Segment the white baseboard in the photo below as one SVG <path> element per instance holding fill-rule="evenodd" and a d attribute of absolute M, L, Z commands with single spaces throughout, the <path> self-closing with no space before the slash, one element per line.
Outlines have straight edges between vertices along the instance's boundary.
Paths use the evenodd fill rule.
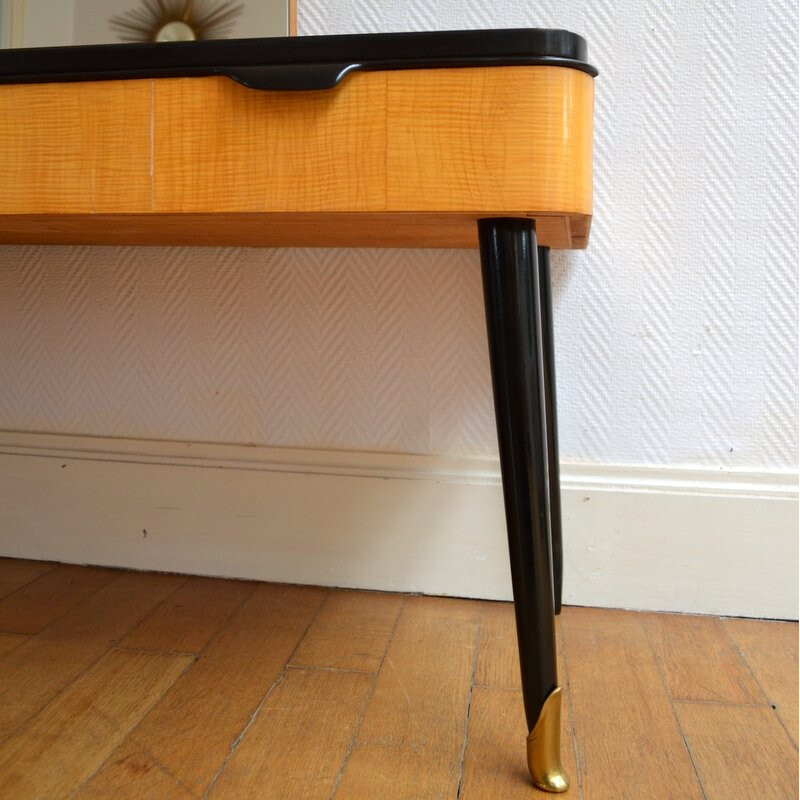
<path fill-rule="evenodd" d="M 372 453 L 324 451 L 0 432 L 0 553 L 8 556 L 267 580 L 498 599 L 511 598 L 499 468 L 497 461 Z M 798 619 L 798 476 L 784 473 L 729 473 L 699 469 L 669 469 L 562 464 L 565 549 L 565 604 Z"/>

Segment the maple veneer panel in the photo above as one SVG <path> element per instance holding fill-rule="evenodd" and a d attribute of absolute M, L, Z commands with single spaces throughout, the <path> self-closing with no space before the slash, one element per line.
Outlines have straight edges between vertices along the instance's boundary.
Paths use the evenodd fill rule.
<path fill-rule="evenodd" d="M 385 210 L 385 133 L 386 73 L 369 73 L 347 80 L 334 90 L 303 92 L 252 91 L 226 78 L 181 78 L 156 81 L 154 131 L 154 210 L 158 212 L 244 211 L 275 212 L 300 211 Z"/>
<path fill-rule="evenodd" d="M 474 219 L 492 215 L 534 216 L 543 222 L 542 243 L 562 247 L 585 247 L 590 222 L 593 82 L 590 75 L 566 67 L 518 66 L 483 68 L 451 68 L 354 73 L 331 91 L 286 92 L 250 90 L 225 77 L 175 78 L 0 87 L 0 184 L 11 187 L 0 199 L 0 242 L 131 243 L 132 227 L 139 231 L 135 243 L 182 244 L 193 229 L 209 244 L 366 246 L 475 246 Z M 280 232 L 290 221 L 268 218 L 272 214 L 290 214 L 299 218 L 288 234 Z M 250 230 L 238 215 L 256 215 L 256 231 Z M 189 226 L 160 216 L 192 215 Z M 399 216 L 405 215 L 403 236 L 393 235 Z M 325 222 L 328 213 L 349 215 Z M 258 225 L 268 230 L 258 237 Z"/>
<path fill-rule="evenodd" d="M 348 77 L 334 90 L 306 92 L 262 92 L 250 90 L 224 78 L 165 79 L 155 82 L 154 155 L 154 211 L 165 212 L 474 211 L 526 210 L 590 213 L 591 204 L 592 77 L 576 70 L 558 67 L 500 67 L 366 72 Z"/>
<path fill-rule="evenodd" d="M 139 213 L 151 210 L 151 144 L 152 80 L 0 86 L 0 214 L 95 213 Z"/>
<path fill-rule="evenodd" d="M 430 210 L 447 211 L 525 209 L 532 211 L 591 212 L 592 77 L 577 70 L 559 67 L 499 67 L 446 70 L 415 70 L 387 73 L 387 145 L 386 192 L 387 210 Z"/>

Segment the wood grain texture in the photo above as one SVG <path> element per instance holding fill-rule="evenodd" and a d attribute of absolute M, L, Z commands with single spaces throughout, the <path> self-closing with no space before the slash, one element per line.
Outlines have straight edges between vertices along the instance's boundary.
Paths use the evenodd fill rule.
<path fill-rule="evenodd" d="M 705 703 L 677 702 L 675 708 L 708 800 L 791 800 L 798 797 L 797 753 L 789 737 L 773 711 L 769 708 L 743 707 Z"/>
<path fill-rule="evenodd" d="M 513 603 L 503 602 L 486 602 L 483 607 L 483 614 L 475 678 L 475 685 L 496 688 L 521 689 L 521 682 L 515 616 Z"/>
<path fill-rule="evenodd" d="M 140 800 L 194 800 L 195 796 L 164 770 L 147 752 L 127 739 L 103 764 L 101 768 L 71 796 L 71 800 Z"/>
<path fill-rule="evenodd" d="M 152 650 L 179 651 L 198 653 L 203 649 L 210 639 L 226 622 L 229 616 L 252 594 L 256 587 L 254 582 L 195 577 L 188 580 L 138 625 L 124 637 L 121 643 L 124 647 Z"/>
<path fill-rule="evenodd" d="M 6 634 L 2 633 L 0 636 L 0 657 L 6 655 L 11 652 L 29 639 L 29 636 L 21 634 Z"/>
<path fill-rule="evenodd" d="M 216 800 L 263 800 L 289 798 L 300 800 L 327 800 L 331 797 L 337 777 L 363 710 L 365 700 L 373 678 L 365 673 L 293 669 L 288 671 L 261 708 L 255 721 L 227 764 L 208 796 Z"/>
<path fill-rule="evenodd" d="M 232 614 L 235 590 L 251 591 L 241 582 L 125 572 L 35 635 L 0 635 L 0 791 L 0 796 L 128 800 L 209 797 L 440 798 L 471 800 L 533 796 L 525 763 L 525 720 L 516 664 L 515 621 L 511 604 L 259 584 Z M 685 635 L 647 614 L 567 607 L 558 619 L 559 679 L 566 693 L 562 713 L 562 757 L 573 786 L 567 796 L 591 800 L 796 798 L 797 748 L 787 731 L 796 693 L 798 625 L 747 620 L 723 620 L 767 696 L 777 706 L 671 700 L 667 685 L 697 687 L 685 674 L 692 667 L 672 652 L 679 642 L 693 650 L 696 670 L 716 671 L 727 688 L 735 671 L 724 646 L 692 616 L 672 615 L 675 628 L 686 625 Z M 345 664 L 373 665 L 383 646 L 386 654 L 378 673 L 329 666 L 339 640 Z M 202 649 L 199 656 L 170 652 L 179 641 Z M 197 615 L 204 605 L 213 625 L 205 627 Z M 298 666 L 303 645 L 314 666 Z M 700 683 L 704 691 L 719 691 L 714 681 Z M 668 679 L 665 663 L 674 660 L 674 678 Z M 189 643 L 193 624 L 199 625 L 198 638 Z"/>
<path fill-rule="evenodd" d="M 559 618 L 565 646 L 584 800 L 641 800 L 644 796 L 650 800 L 700 800 L 703 796 L 659 671 L 636 613 L 571 607 Z"/>
<path fill-rule="evenodd" d="M 0 746 L 0 796 L 23 799 L 64 797 L 91 774 L 115 748 L 147 710 L 179 676 L 192 660 L 191 656 L 128 652 L 112 650 L 50 704 Z"/>
<path fill-rule="evenodd" d="M 332 91 L 296 92 L 255 92 L 224 78 L 172 79 L 154 81 L 155 93 L 153 156 L 153 211 L 167 213 L 216 211 L 221 212 L 364 211 L 387 210 L 385 187 L 386 131 L 386 73 L 361 74 Z"/>
<path fill-rule="evenodd" d="M 133 626 L 185 581 L 184 577 L 143 573 L 124 573 L 16 649 L 0 661 L 0 740 L 37 712 L 59 692 L 106 652 Z"/>
<path fill-rule="evenodd" d="M 584 246 L 591 211 L 592 77 L 563 67 L 537 66 L 355 72 L 334 90 L 309 92 L 264 92 L 249 90 L 225 78 L 171 79 L 0 87 L 0 180 L 16 188 L 0 196 L 0 241 L 17 241 L 21 235 L 36 236 L 33 218 L 14 215 L 138 215 L 139 224 L 151 214 L 257 214 L 288 213 L 309 215 L 302 227 L 308 244 L 338 244 L 350 233 L 362 244 L 365 220 L 339 232 L 337 241 L 328 241 L 314 226 L 314 215 L 340 211 L 361 214 L 409 212 L 419 235 L 427 214 L 456 214 L 472 218 L 500 213 L 559 217 L 562 231 L 575 222 L 575 246 Z M 41 234 L 50 242 L 58 231 L 51 226 Z M 93 225 L 112 224 L 111 216 L 93 220 Z M 434 233 L 433 246 L 444 246 Z"/>
<path fill-rule="evenodd" d="M 345 591 L 334 591 L 329 595 L 309 630 L 298 647 L 290 663 L 295 666 L 307 666 L 375 672 L 379 667 L 403 602 L 402 596 L 394 594 Z"/>
<path fill-rule="evenodd" d="M 327 590 L 321 589 L 261 584 L 230 620 L 223 632 L 209 644 L 196 664 L 162 699 L 131 734 L 133 741 L 144 749 L 176 779 L 195 794 L 202 794 L 227 756 L 231 746 L 243 730 L 279 675 L 327 595 Z"/>
<path fill-rule="evenodd" d="M 90 595 L 104 586 L 120 574 L 116 570 L 68 565 L 60 565 L 0 601 L 0 632 L 36 634 Z"/>
<path fill-rule="evenodd" d="M 556 213 L 590 213 L 591 203 L 591 135 L 593 79 L 584 73 L 561 67 L 496 67 L 354 73 L 332 92 L 254 92 L 224 78 L 170 79 L 154 81 L 154 211 L 167 213 L 221 211 L 247 212 L 406 211 L 462 212 L 475 210 L 518 209 Z"/>
<path fill-rule="evenodd" d="M 371 799 L 390 796 L 394 800 L 452 797 L 456 795 L 459 779 L 467 711 L 482 604 L 426 597 L 413 597 L 406 602 L 377 679 L 365 716 L 336 793 L 337 800 Z"/>
<path fill-rule="evenodd" d="M 727 632 L 722 619 L 705 616 L 678 616 L 666 614 L 641 614 L 640 618 L 654 653 L 662 669 L 669 693 L 673 699 L 725 702 L 740 704 L 764 704 L 767 700 Z"/>
<path fill-rule="evenodd" d="M 737 619 L 726 619 L 723 624 L 743 655 L 768 699 L 775 707 L 794 743 L 798 746 L 798 623 Z"/>
<path fill-rule="evenodd" d="M 428 210 L 450 211 L 516 208 L 567 213 L 591 213 L 592 96 L 593 79 L 584 73 L 557 67 L 503 67 L 450 70 L 413 70 L 386 73 L 386 210 L 417 210 L 422 202 Z"/>
<path fill-rule="evenodd" d="M 56 564 L 50 562 L 5 558 L 0 558 L 0 597 L 5 597 L 14 592 L 57 566 Z"/>
<path fill-rule="evenodd" d="M 355 213 L 238 213 L 50 215 L 20 215 L 0 216 L 0 244 L 66 244 L 228 246 L 279 247 L 403 247 L 477 248 L 477 220 L 482 217 L 503 215 L 523 217 L 531 215 L 521 210 L 506 209 L 490 212 L 453 213 L 413 212 Z M 535 214 L 539 244 L 561 249 L 576 249 L 586 247 L 591 219 L 581 215 Z"/>
<path fill-rule="evenodd" d="M 151 210 L 151 119 L 153 103 L 152 81 L 109 81 L 88 83 L 38 84 L 0 87 L 0 184 L 4 187 L 0 197 L 0 214 L 53 213 L 143 213 Z"/>

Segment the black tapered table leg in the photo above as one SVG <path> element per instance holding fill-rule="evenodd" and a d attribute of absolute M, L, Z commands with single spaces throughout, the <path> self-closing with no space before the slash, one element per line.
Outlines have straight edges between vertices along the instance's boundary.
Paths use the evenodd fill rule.
<path fill-rule="evenodd" d="M 520 660 L 524 706 L 530 734 L 527 739 L 528 766 L 534 783 L 544 790 L 565 791 L 569 784 L 560 762 L 560 731 L 561 691 L 557 678 L 554 604 L 549 524 L 549 501 L 543 355 L 541 289 L 535 228 L 531 219 L 481 219 L 478 224 L 489 345 Z"/>
<path fill-rule="evenodd" d="M 557 420 L 556 384 L 550 259 L 550 248 L 539 246 L 537 250 L 538 254 L 543 364 L 544 408 L 543 422 L 545 429 L 548 470 L 549 492 L 549 518 L 553 571 L 555 613 L 560 615 L 562 600 L 563 572 L 563 560 L 560 479 Z"/>

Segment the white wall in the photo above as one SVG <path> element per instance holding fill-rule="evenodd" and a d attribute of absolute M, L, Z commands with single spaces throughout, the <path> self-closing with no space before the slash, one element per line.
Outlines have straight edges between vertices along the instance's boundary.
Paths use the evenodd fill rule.
<path fill-rule="evenodd" d="M 0 432 L 0 551 L 6 555 L 279 581 L 504 599 L 512 598 L 499 466 L 494 460 L 136 440 Z M 562 496 L 565 525 L 564 603 L 569 604 L 797 619 L 797 481 L 777 475 L 564 464 L 562 468 Z"/>
<path fill-rule="evenodd" d="M 797 459 L 797 222 L 796 83 L 796 10 L 790 2 L 686 3 L 671 8 L 659 2 L 537 3 L 474 4 L 300 0 L 299 19 L 301 33 L 487 25 L 562 25 L 588 36 L 591 60 L 598 66 L 596 132 L 596 213 L 589 250 L 555 257 L 555 302 L 562 454 L 566 459 L 600 463 L 795 470 Z M 4 250 L 0 277 L 1 373 L 23 376 L 0 391 L 0 428 L 112 435 L 490 456 L 496 451 L 477 254 L 464 251 L 294 251 L 14 248 Z M 78 356 L 83 366 L 79 381 L 68 369 Z"/>
<path fill-rule="evenodd" d="M 790 2 L 564 2 L 455 3 L 299 0 L 300 34 L 433 28 L 537 26 L 566 27 L 587 36 L 591 61 L 598 66 L 596 118 L 596 213 L 589 250 L 554 258 L 561 457 L 574 464 L 685 468 L 689 486 L 697 469 L 781 476 L 797 472 L 797 9 Z M 465 251 L 348 251 L 211 249 L 0 247 L 0 429 L 125 437 L 494 458 L 496 449 L 477 254 Z M 736 534 L 775 561 L 796 558 L 783 544 L 796 528 L 796 500 L 777 530 L 741 528 Z M 709 544 L 731 517 L 708 509 Z"/>
<path fill-rule="evenodd" d="M 388 30 L 532 26 L 568 28 L 587 37 L 591 62 L 601 69 L 596 83 L 595 214 L 589 250 L 557 258 L 555 299 L 562 453 L 567 457 L 605 463 L 696 464 L 725 468 L 797 469 L 797 7 L 787 0 L 727 0 L 666 3 L 661 0 L 504 1 L 499 3 L 405 0 L 300 0 L 298 26 L 301 34 Z M 474 407 L 475 370 L 454 372 L 452 397 L 463 398 L 456 408 L 477 434 L 467 445 L 468 452 L 493 452 L 489 409 Z M 438 333 L 446 334 L 464 308 L 479 316 L 479 288 L 473 281 L 452 313 L 440 315 Z M 440 258 L 436 253 L 408 257 L 423 260 L 431 275 L 438 271 Z M 397 270 L 398 257 L 390 253 L 378 260 L 389 273 Z M 464 255 L 465 271 L 474 271 L 474 258 Z"/>
<path fill-rule="evenodd" d="M 25 17 L 22 26 L 22 45 L 16 46 L 34 47 L 57 46 L 65 46 L 73 43 L 73 22 L 74 0 L 11 0 L 7 0 L 16 15 Z"/>

